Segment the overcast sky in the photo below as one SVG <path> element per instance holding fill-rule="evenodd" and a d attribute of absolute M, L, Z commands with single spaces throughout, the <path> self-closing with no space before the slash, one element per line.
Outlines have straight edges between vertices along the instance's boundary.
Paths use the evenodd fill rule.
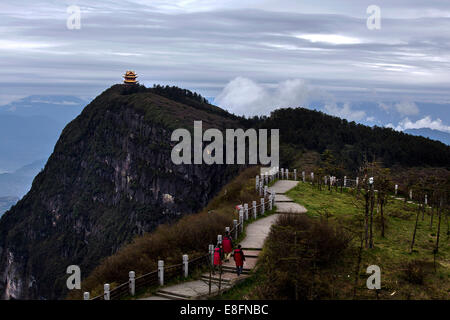
<path fill-rule="evenodd" d="M 196 91 L 204 96 L 215 98 L 215 103 L 237 114 L 266 114 L 278 106 L 313 106 L 315 101 L 324 101 L 316 107 L 328 113 L 369 124 L 390 125 L 399 129 L 423 126 L 450 132 L 450 2 L 445 0 L 345 0 L 341 1 L 263 0 L 145 0 L 68 1 L 14 0 L 0 3 L 0 105 L 15 99 L 34 94 L 48 95 L 67 94 L 91 99 L 113 84 L 121 82 L 121 76 L 126 69 L 136 70 L 143 84 L 150 86 L 155 83 L 176 85 Z M 370 30 L 367 26 L 367 7 L 377 5 L 381 10 L 381 30 Z M 67 27 L 68 7 L 74 5 L 81 8 L 81 28 L 73 31 Z M 369 105 L 360 101 L 368 101 L 374 103 Z"/>

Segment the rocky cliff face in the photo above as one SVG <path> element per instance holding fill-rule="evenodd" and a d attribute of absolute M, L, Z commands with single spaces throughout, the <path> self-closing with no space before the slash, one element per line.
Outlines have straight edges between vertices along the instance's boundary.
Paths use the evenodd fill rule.
<path fill-rule="evenodd" d="M 81 115 L 65 128 L 45 168 L 35 179 L 29 193 L 0 219 L 0 293 L 4 298 L 25 299 L 53 299 L 63 297 L 66 293 L 66 268 L 70 265 L 80 265 L 83 277 L 87 275 L 98 263 L 101 258 L 112 254 L 123 244 L 135 236 L 152 230 L 160 224 L 171 221 L 181 215 L 199 211 L 240 169 L 232 166 L 208 165 L 173 165 L 170 155 L 173 144 L 169 139 L 173 129 L 181 127 L 191 128 L 194 120 L 204 120 L 204 127 L 233 128 L 238 126 L 239 119 L 194 97 L 190 98 L 175 96 L 175 100 L 166 98 L 174 94 L 150 89 L 117 85 L 105 91 L 85 108 Z"/>

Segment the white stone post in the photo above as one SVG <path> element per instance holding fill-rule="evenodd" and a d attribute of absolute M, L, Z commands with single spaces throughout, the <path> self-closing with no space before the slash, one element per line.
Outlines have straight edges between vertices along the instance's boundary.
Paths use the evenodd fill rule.
<path fill-rule="evenodd" d="M 284 168 L 281 168 L 281 180 L 285 179 L 284 178 Z"/>
<path fill-rule="evenodd" d="M 110 300 L 110 285 L 108 284 L 104 284 L 104 300 Z"/>
<path fill-rule="evenodd" d="M 409 195 L 411 201 L 412 199 L 412 188 L 409 192 Z"/>
<path fill-rule="evenodd" d="M 269 210 L 272 210 L 272 198 L 273 196 L 271 192 L 269 195 Z"/>
<path fill-rule="evenodd" d="M 252 202 L 253 214 L 255 220 L 257 217 L 257 202 L 255 201 Z"/>
<path fill-rule="evenodd" d="M 302 171 L 302 179 L 304 183 L 306 180 L 306 176 L 305 171 Z"/>
<path fill-rule="evenodd" d="M 260 181 L 259 191 L 260 197 L 262 195 L 263 191 L 263 181 Z"/>
<path fill-rule="evenodd" d="M 286 180 L 289 180 L 289 169 L 286 169 Z"/>
<path fill-rule="evenodd" d="M 244 232 L 243 231 L 244 225 L 244 221 L 243 210 L 241 209 L 239 213 L 239 219 L 240 227 L 239 225 L 240 233 Z"/>
<path fill-rule="evenodd" d="M 218 234 L 220 235 L 217 235 L 217 244 L 221 244 L 222 242 L 222 235 Z"/>
<path fill-rule="evenodd" d="M 315 182 L 314 181 L 314 172 L 311 172 L 311 183 Z"/>
<path fill-rule="evenodd" d="M 266 185 L 267 185 L 269 181 L 268 182 L 269 178 L 268 180 L 268 176 L 267 172 L 264 176 L 264 180 Z"/>
<path fill-rule="evenodd" d="M 233 221 L 234 235 L 234 239 L 235 241 L 238 237 L 238 227 L 237 229 L 238 222 L 235 218 Z"/>
<path fill-rule="evenodd" d="M 188 276 L 188 264 L 189 262 L 187 253 L 186 255 L 185 253 L 182 257 L 183 261 L 183 265 L 184 277 L 187 278 Z"/>
<path fill-rule="evenodd" d="M 359 177 L 356 177 L 356 188 L 358 188 L 359 184 Z"/>
<path fill-rule="evenodd" d="M 398 184 L 396 184 L 395 187 L 395 195 L 397 195 L 398 191 Z"/>
<path fill-rule="evenodd" d="M 164 284 L 164 262 L 163 260 L 159 260 L 158 263 L 158 277 L 160 286 L 163 286 Z"/>
<path fill-rule="evenodd" d="M 214 246 L 215 245 L 211 244 L 209 246 L 209 251 L 211 262 L 211 264 L 213 264 L 214 258 Z"/>
<path fill-rule="evenodd" d="M 268 193 L 268 186 L 265 186 L 264 189 L 264 197 L 267 197 Z"/>
<path fill-rule="evenodd" d="M 327 185 L 328 180 L 326 175 L 325 177 L 324 175 L 324 184 Z"/>
<path fill-rule="evenodd" d="M 225 227 L 225 233 L 229 233 L 230 231 L 230 227 Z"/>
<path fill-rule="evenodd" d="M 348 177 L 344 176 L 344 189 L 347 185 L 347 178 Z"/>
<path fill-rule="evenodd" d="M 259 176 L 257 175 L 255 179 L 255 190 L 258 190 L 259 186 Z"/>
<path fill-rule="evenodd" d="M 130 271 L 129 274 L 129 287 L 130 295 L 134 296 L 135 294 L 135 273 L 134 271 Z"/>
<path fill-rule="evenodd" d="M 297 169 L 294 169 L 294 179 L 296 182 L 297 178 Z"/>
<path fill-rule="evenodd" d="M 84 292 L 83 297 L 84 300 L 90 300 L 90 293 L 88 292 Z"/>
<path fill-rule="evenodd" d="M 425 205 L 429 204 L 428 203 L 428 198 L 426 194 L 425 196 Z"/>
<path fill-rule="evenodd" d="M 248 205 L 246 202 L 244 205 L 244 216 L 245 220 L 248 220 L 249 219 L 248 210 Z"/>
<path fill-rule="evenodd" d="M 265 206 L 264 201 L 266 199 L 262 198 L 261 199 L 261 214 L 264 214 L 265 210 Z"/>

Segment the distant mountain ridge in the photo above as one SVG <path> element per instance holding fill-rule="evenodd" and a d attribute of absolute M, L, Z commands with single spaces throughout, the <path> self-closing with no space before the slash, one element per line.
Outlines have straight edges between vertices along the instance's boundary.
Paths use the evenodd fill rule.
<path fill-rule="evenodd" d="M 50 155 L 57 140 L 63 128 L 81 112 L 85 103 L 82 99 L 68 96 L 31 96 L 10 103 L 6 105 L 0 106 L 0 172 L 11 172 L 16 170 L 39 159 L 46 159 Z"/>
<path fill-rule="evenodd" d="M 0 106 L 0 115 L 31 116 L 44 116 L 52 119 L 56 121 L 65 123 L 71 121 L 79 114 L 86 103 L 83 99 L 74 96 L 60 95 L 32 95 L 2 106 Z"/>
<path fill-rule="evenodd" d="M 404 130 L 405 133 L 417 136 L 422 136 L 433 140 L 440 141 L 446 144 L 446 145 L 450 145 L 450 133 L 445 132 L 437 130 L 435 130 L 427 128 L 423 128 L 419 129 L 410 129 Z"/>
<path fill-rule="evenodd" d="M 0 198 L 4 198 L 4 203 L 0 210 L 0 216 L 13 205 L 28 192 L 31 186 L 32 182 L 35 177 L 44 167 L 47 160 L 43 159 L 34 162 L 30 164 L 19 169 L 12 173 L 6 173 L 0 174 Z"/>

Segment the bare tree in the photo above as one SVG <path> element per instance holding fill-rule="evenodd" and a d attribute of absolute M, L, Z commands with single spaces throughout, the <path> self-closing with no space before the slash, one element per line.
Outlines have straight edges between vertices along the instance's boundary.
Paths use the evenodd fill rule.
<path fill-rule="evenodd" d="M 380 206 L 381 229 L 381 236 L 385 238 L 385 222 L 384 209 L 388 201 L 388 190 L 390 189 L 391 185 L 390 174 L 390 170 L 388 169 L 381 169 L 380 167 L 379 173 L 377 179 L 378 200 L 379 208 Z"/>
<path fill-rule="evenodd" d="M 374 184 L 370 184 L 370 222 L 369 227 L 370 225 L 369 232 L 369 248 L 373 248 L 374 247 L 373 236 L 373 214 L 375 202 L 374 188 Z"/>
<path fill-rule="evenodd" d="M 413 235 L 411 243 L 410 252 L 412 253 L 413 251 L 415 240 L 417 229 L 419 217 L 421 211 L 420 204 L 418 205 L 418 209 L 417 211 L 415 224 L 414 228 Z"/>

